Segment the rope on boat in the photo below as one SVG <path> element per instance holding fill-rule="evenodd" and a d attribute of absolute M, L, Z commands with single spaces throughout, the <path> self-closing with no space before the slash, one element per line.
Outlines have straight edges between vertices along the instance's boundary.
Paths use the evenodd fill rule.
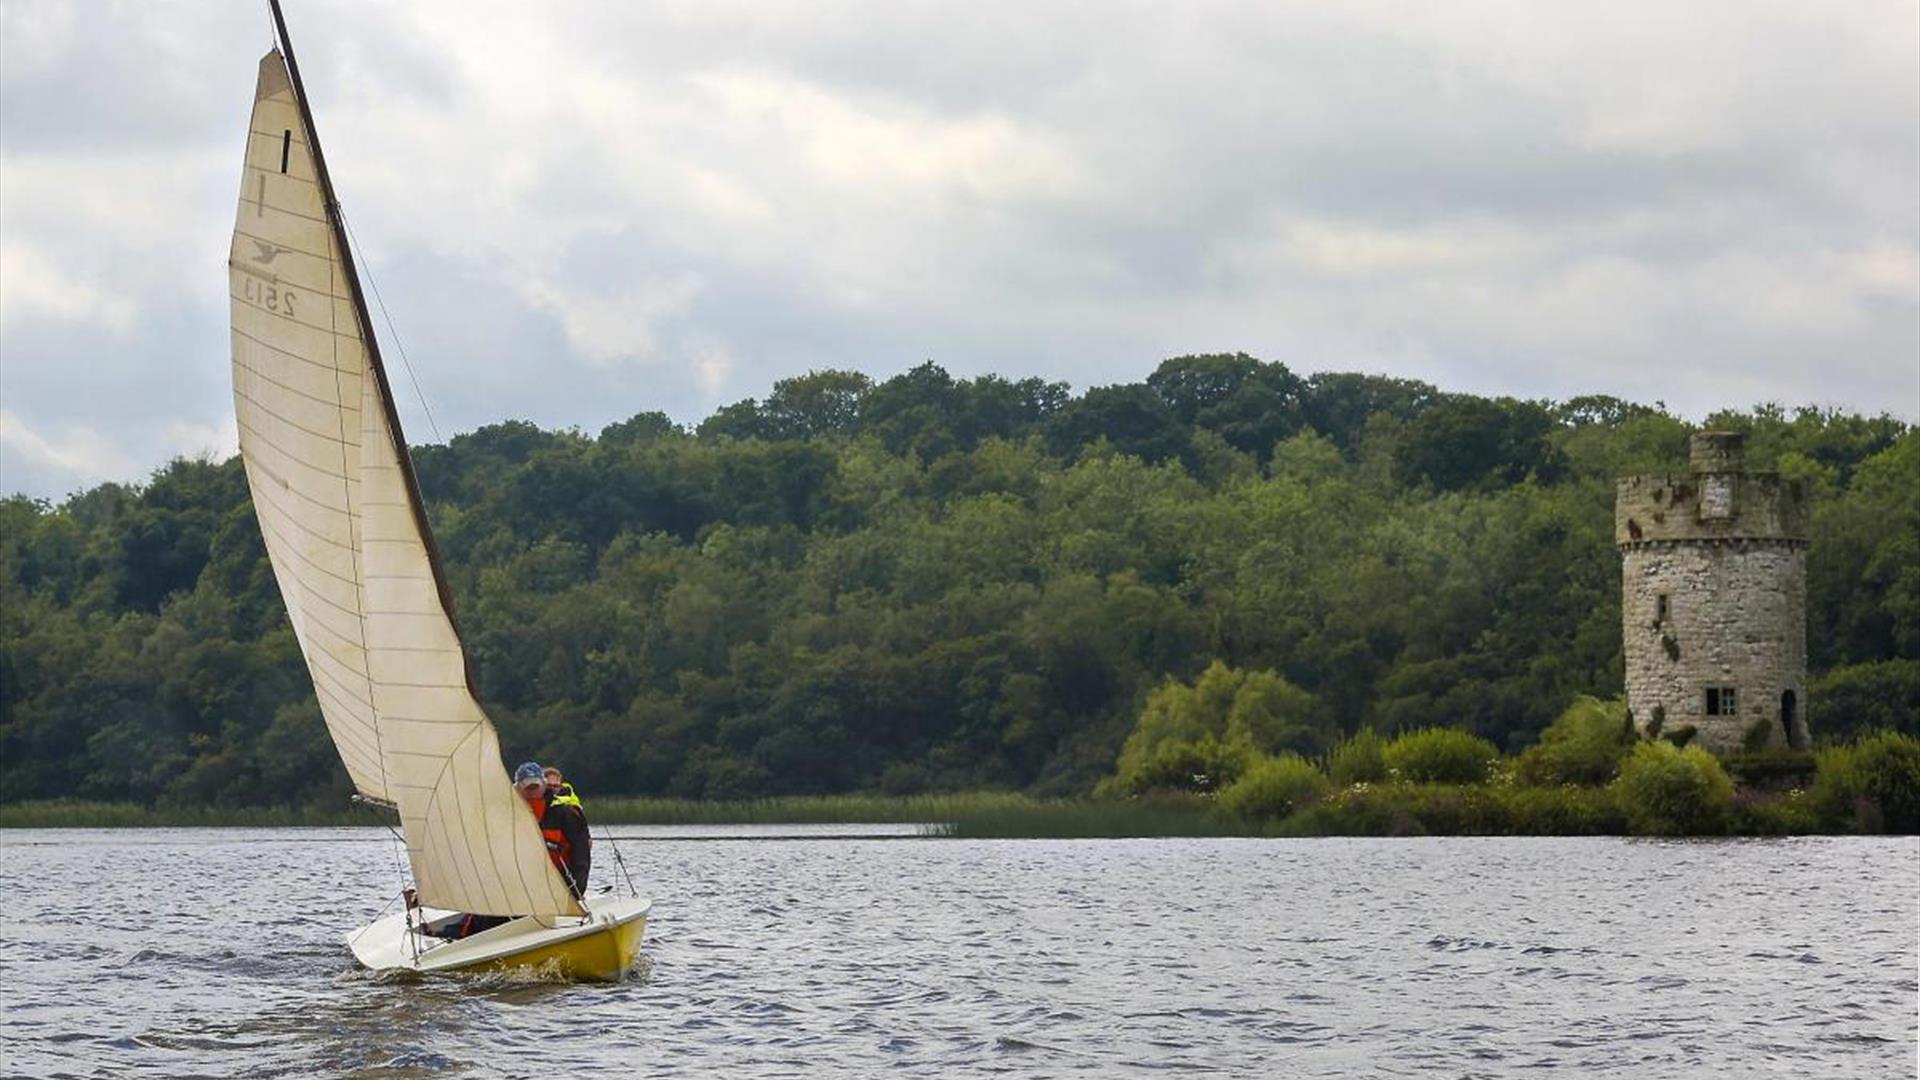
<path fill-rule="evenodd" d="M 411 932 L 414 928 L 415 906 L 404 903 L 405 898 L 409 890 L 400 853 L 405 846 L 404 836 L 379 811 L 387 808 L 375 800 L 366 798 L 357 793 L 349 798 L 350 803 L 368 808 L 388 831 L 394 842 L 393 852 L 396 878 L 400 888 L 395 897 L 403 900 L 403 912 L 408 933 L 404 935 L 414 960 L 419 960 L 418 936 Z M 375 917 L 376 922 L 394 902 L 390 898 Z M 376 723 L 376 739 L 379 727 Z"/>
<path fill-rule="evenodd" d="M 601 838 L 606 840 L 613 853 L 615 862 L 621 876 L 628 888 L 630 896 L 638 898 L 639 894 L 633 878 L 621 854 L 617 839 L 603 832 Z"/>
<path fill-rule="evenodd" d="M 362 244 L 348 222 L 342 207 L 336 201 L 335 210 L 353 248 L 359 255 L 359 267 L 365 274 L 370 289 L 388 329 L 391 338 L 399 354 L 422 410 L 437 441 L 445 442 L 425 397 L 416 373 L 412 367 L 403 343 L 378 287 Z"/>

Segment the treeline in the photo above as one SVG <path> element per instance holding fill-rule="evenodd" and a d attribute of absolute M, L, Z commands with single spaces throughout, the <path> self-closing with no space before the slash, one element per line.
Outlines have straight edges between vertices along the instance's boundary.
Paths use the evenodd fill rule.
<path fill-rule="evenodd" d="M 1286 702 L 1286 748 L 1312 757 L 1357 732 L 1461 726 L 1509 752 L 1521 750 L 1577 696 L 1621 693 L 1619 562 L 1610 537 L 1615 476 L 1684 465 L 1689 424 L 1659 409 L 1596 396 L 1555 403 L 1448 394 L 1421 382 L 1352 374 L 1300 375 L 1240 354 L 1169 359 L 1144 382 L 1071 393 L 1063 383 L 954 378 L 930 363 L 883 382 L 833 370 L 779 382 L 767 398 L 728 405 L 690 431 L 648 412 L 590 435 L 509 421 L 414 452 L 484 698 L 511 754 L 560 763 L 586 793 L 730 799 L 776 794 L 1014 789 L 1041 795 L 1083 794 L 1108 775 L 1151 692 L 1171 679 L 1190 683 L 1213 663 L 1272 675 Z M 0 800 L 75 798 L 183 805 L 305 804 L 345 793 L 258 536 L 239 463 L 175 460 L 141 488 L 106 483 L 55 505 L 19 497 L 0 502 Z M 1811 721 L 1818 736 L 1915 725 L 1920 708 L 1920 435 L 1893 417 L 1769 408 L 1711 416 L 1709 426 L 1748 431 L 1750 461 L 1804 480 L 1815 494 L 1810 572 Z"/>

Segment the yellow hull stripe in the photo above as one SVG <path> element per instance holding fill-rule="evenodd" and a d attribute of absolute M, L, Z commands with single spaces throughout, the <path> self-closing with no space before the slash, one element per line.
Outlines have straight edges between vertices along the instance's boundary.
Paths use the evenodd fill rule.
<path fill-rule="evenodd" d="M 630 921 L 609 926 L 581 936 L 453 969 L 466 972 L 498 971 L 525 968 L 548 968 L 575 979 L 607 981 L 617 981 L 632 965 L 640 949 L 646 918 L 642 916 Z"/>

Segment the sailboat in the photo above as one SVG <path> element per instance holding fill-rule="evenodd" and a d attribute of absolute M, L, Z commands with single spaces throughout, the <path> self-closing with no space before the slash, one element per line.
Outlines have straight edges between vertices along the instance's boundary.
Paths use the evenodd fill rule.
<path fill-rule="evenodd" d="M 356 799 L 397 815 L 413 883 L 399 910 L 346 935 L 357 961 L 375 970 L 467 971 L 530 967 L 578 978 L 617 979 L 634 964 L 651 904 L 640 896 L 575 895 L 551 860 L 537 821 L 508 781 L 497 733 L 481 706 L 377 341 L 278 1 L 269 0 L 279 43 L 260 62 L 230 257 L 233 388 L 241 455 L 261 533 L 329 733 L 357 792 Z M 469 914 L 510 917 L 505 923 L 460 939 L 446 933 Z"/>

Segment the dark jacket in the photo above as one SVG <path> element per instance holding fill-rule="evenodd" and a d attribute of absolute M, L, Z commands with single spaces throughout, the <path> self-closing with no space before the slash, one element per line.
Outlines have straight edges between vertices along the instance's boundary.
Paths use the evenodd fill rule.
<path fill-rule="evenodd" d="M 577 805 L 543 799 L 539 824 L 551 858 L 566 878 L 576 897 L 585 895 L 591 865 L 591 839 L 584 815 Z"/>

